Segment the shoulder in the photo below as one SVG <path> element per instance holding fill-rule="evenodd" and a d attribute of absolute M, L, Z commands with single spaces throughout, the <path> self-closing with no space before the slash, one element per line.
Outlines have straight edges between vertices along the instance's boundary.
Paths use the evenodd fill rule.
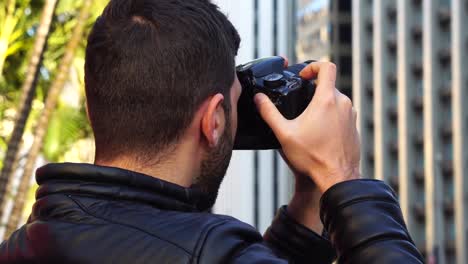
<path fill-rule="evenodd" d="M 146 241 L 140 237 L 145 235 L 150 242 L 147 247 L 156 249 L 150 251 L 159 252 L 156 259 L 159 259 L 161 252 L 173 252 L 162 258 L 163 260 L 175 255 L 179 256 L 184 255 L 190 258 L 193 263 L 224 263 L 234 257 L 243 254 L 245 250 L 253 245 L 261 245 L 262 250 L 271 251 L 262 244 L 263 238 L 259 232 L 252 226 L 234 218 L 229 216 L 198 212 L 186 212 L 152 209 L 145 206 L 131 207 L 123 206 L 121 210 L 113 206 L 114 209 L 110 215 L 96 215 L 99 217 L 105 217 L 106 221 L 110 221 L 122 228 L 133 230 L 131 234 L 135 239 L 135 243 L 143 243 L 137 241 Z M 173 263 L 179 263 L 174 260 Z"/>
<path fill-rule="evenodd" d="M 162 210 L 147 205 L 107 201 L 108 202 L 88 204 L 85 200 L 79 199 L 85 213 L 95 218 L 90 234 L 98 239 L 125 240 L 124 244 L 129 243 L 127 248 L 146 248 L 146 251 L 158 252 L 157 260 L 163 252 L 168 252 L 167 257 L 177 255 L 196 260 L 208 248 L 219 248 L 219 252 L 229 249 L 238 242 L 247 241 L 261 241 L 262 237 L 253 227 L 232 217 L 201 212 L 186 212 Z M 211 255 L 217 250 L 210 250 Z"/>
<path fill-rule="evenodd" d="M 204 242 L 201 244 L 197 254 L 202 263 L 222 263 L 245 254 L 245 252 L 253 250 L 257 253 L 266 252 L 272 254 L 269 248 L 266 247 L 263 243 L 263 238 L 259 232 L 253 227 L 245 223 L 233 218 L 222 218 L 223 220 L 218 222 L 214 225 L 210 226 L 204 237 Z"/>
<path fill-rule="evenodd" d="M 53 258 L 59 258 L 65 262 L 74 263 L 146 263 L 150 260 L 155 262 L 162 261 L 173 263 L 182 263 L 195 262 L 203 256 L 203 263 L 221 263 L 204 260 L 225 259 L 226 255 L 233 254 L 242 247 L 242 243 L 249 243 L 262 240 L 261 236 L 254 228 L 231 217 L 207 213 L 160 210 L 148 205 L 123 202 L 95 200 L 77 196 L 69 198 L 76 202 L 77 207 L 65 214 L 56 215 L 52 218 L 37 218 L 19 230 L 7 241 L 0 246 L 0 260 L 49 260 Z M 19 248 L 21 252 L 11 250 Z"/>

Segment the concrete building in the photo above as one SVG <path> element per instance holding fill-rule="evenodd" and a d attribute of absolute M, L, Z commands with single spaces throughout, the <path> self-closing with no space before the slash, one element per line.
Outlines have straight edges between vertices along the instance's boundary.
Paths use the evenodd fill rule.
<path fill-rule="evenodd" d="M 467 240 L 468 144 L 464 136 L 468 134 L 468 105 L 463 101 L 468 100 L 468 31 L 462 27 L 468 24 L 468 0 L 221 0 L 217 0 L 222 10 L 226 12 L 241 34 L 242 44 L 238 59 L 239 63 L 258 57 L 280 54 L 288 56 L 292 63 L 309 59 L 329 59 L 336 63 L 340 71 L 337 87 L 352 98 L 359 115 L 358 122 L 362 145 L 361 169 L 363 176 L 386 181 L 397 191 L 408 227 L 418 247 L 426 257 L 428 263 L 466 263 L 468 248 Z M 214 211 L 235 216 L 263 230 L 268 226 L 275 211 L 281 205 L 287 203 L 292 191 L 292 178 L 288 169 L 277 153 L 270 151 L 244 151 L 235 153 Z"/>
<path fill-rule="evenodd" d="M 337 64 L 340 73 L 337 80 L 337 87 L 345 94 L 351 97 L 352 71 L 352 45 L 351 6 L 351 1 L 347 0 L 297 0 L 296 11 L 296 55 L 298 61 L 303 61 L 311 59 L 320 60 L 329 60 Z"/>
<path fill-rule="evenodd" d="M 353 0 L 353 94 L 354 104 L 359 114 L 358 124 L 362 139 L 362 170 L 364 175 L 387 181 L 398 191 L 402 209 L 410 231 L 418 247 L 426 255 L 427 263 L 467 263 L 466 225 L 467 195 L 467 163 L 466 143 L 468 111 L 463 101 L 468 99 L 468 74 L 466 61 L 468 49 L 468 32 L 461 28 L 468 23 L 468 0 L 400 0 L 396 1 L 378 0 Z"/>

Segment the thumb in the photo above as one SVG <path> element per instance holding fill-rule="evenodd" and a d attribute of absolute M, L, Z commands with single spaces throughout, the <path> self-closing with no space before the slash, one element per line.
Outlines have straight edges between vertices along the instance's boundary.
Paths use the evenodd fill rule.
<path fill-rule="evenodd" d="M 268 125 L 271 128 L 278 139 L 282 136 L 282 132 L 286 125 L 287 119 L 285 119 L 276 107 L 266 95 L 262 93 L 257 93 L 254 98 L 255 103 L 259 112 L 261 116 Z"/>

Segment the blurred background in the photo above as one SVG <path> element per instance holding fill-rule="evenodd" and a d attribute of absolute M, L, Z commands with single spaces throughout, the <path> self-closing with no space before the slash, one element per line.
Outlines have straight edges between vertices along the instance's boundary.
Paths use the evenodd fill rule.
<path fill-rule="evenodd" d="M 467 224 L 468 164 L 467 159 L 468 107 L 464 102 L 468 97 L 468 29 L 468 0 L 214 0 L 239 30 L 242 42 L 237 61 L 242 63 L 258 57 L 285 55 L 294 63 L 310 59 L 330 60 L 338 64 L 339 76 L 337 87 L 352 99 L 359 115 L 358 123 L 362 144 L 362 177 L 385 180 L 397 191 L 409 230 L 428 263 L 467 263 Z M 0 0 L 0 237 L 7 235 L 25 222 L 30 212 L 36 186 L 33 174 L 36 168 L 48 162 L 93 162 L 94 147 L 92 133 L 86 118 L 83 81 L 84 50 L 89 29 L 108 1 L 73 0 Z M 293 190 L 293 181 L 287 166 L 275 151 L 235 151 L 213 212 L 231 215 L 251 224 L 264 233 L 278 207 L 288 202 Z"/>

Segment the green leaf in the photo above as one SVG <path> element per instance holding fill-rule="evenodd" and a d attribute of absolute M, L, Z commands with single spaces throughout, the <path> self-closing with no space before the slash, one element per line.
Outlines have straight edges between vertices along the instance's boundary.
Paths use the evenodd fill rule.
<path fill-rule="evenodd" d="M 19 41 L 17 42 L 13 42 L 15 43 L 10 44 L 7 50 L 6 55 L 7 57 L 17 52 L 24 47 L 27 43 Z"/>
<path fill-rule="evenodd" d="M 83 117 L 79 109 L 73 108 L 62 104 L 54 113 L 50 121 L 47 133 L 43 150 L 46 158 L 51 161 L 58 161 L 61 155 L 63 155 L 70 147 L 73 143 L 80 139 L 85 137 L 86 133 L 86 121 Z"/>

